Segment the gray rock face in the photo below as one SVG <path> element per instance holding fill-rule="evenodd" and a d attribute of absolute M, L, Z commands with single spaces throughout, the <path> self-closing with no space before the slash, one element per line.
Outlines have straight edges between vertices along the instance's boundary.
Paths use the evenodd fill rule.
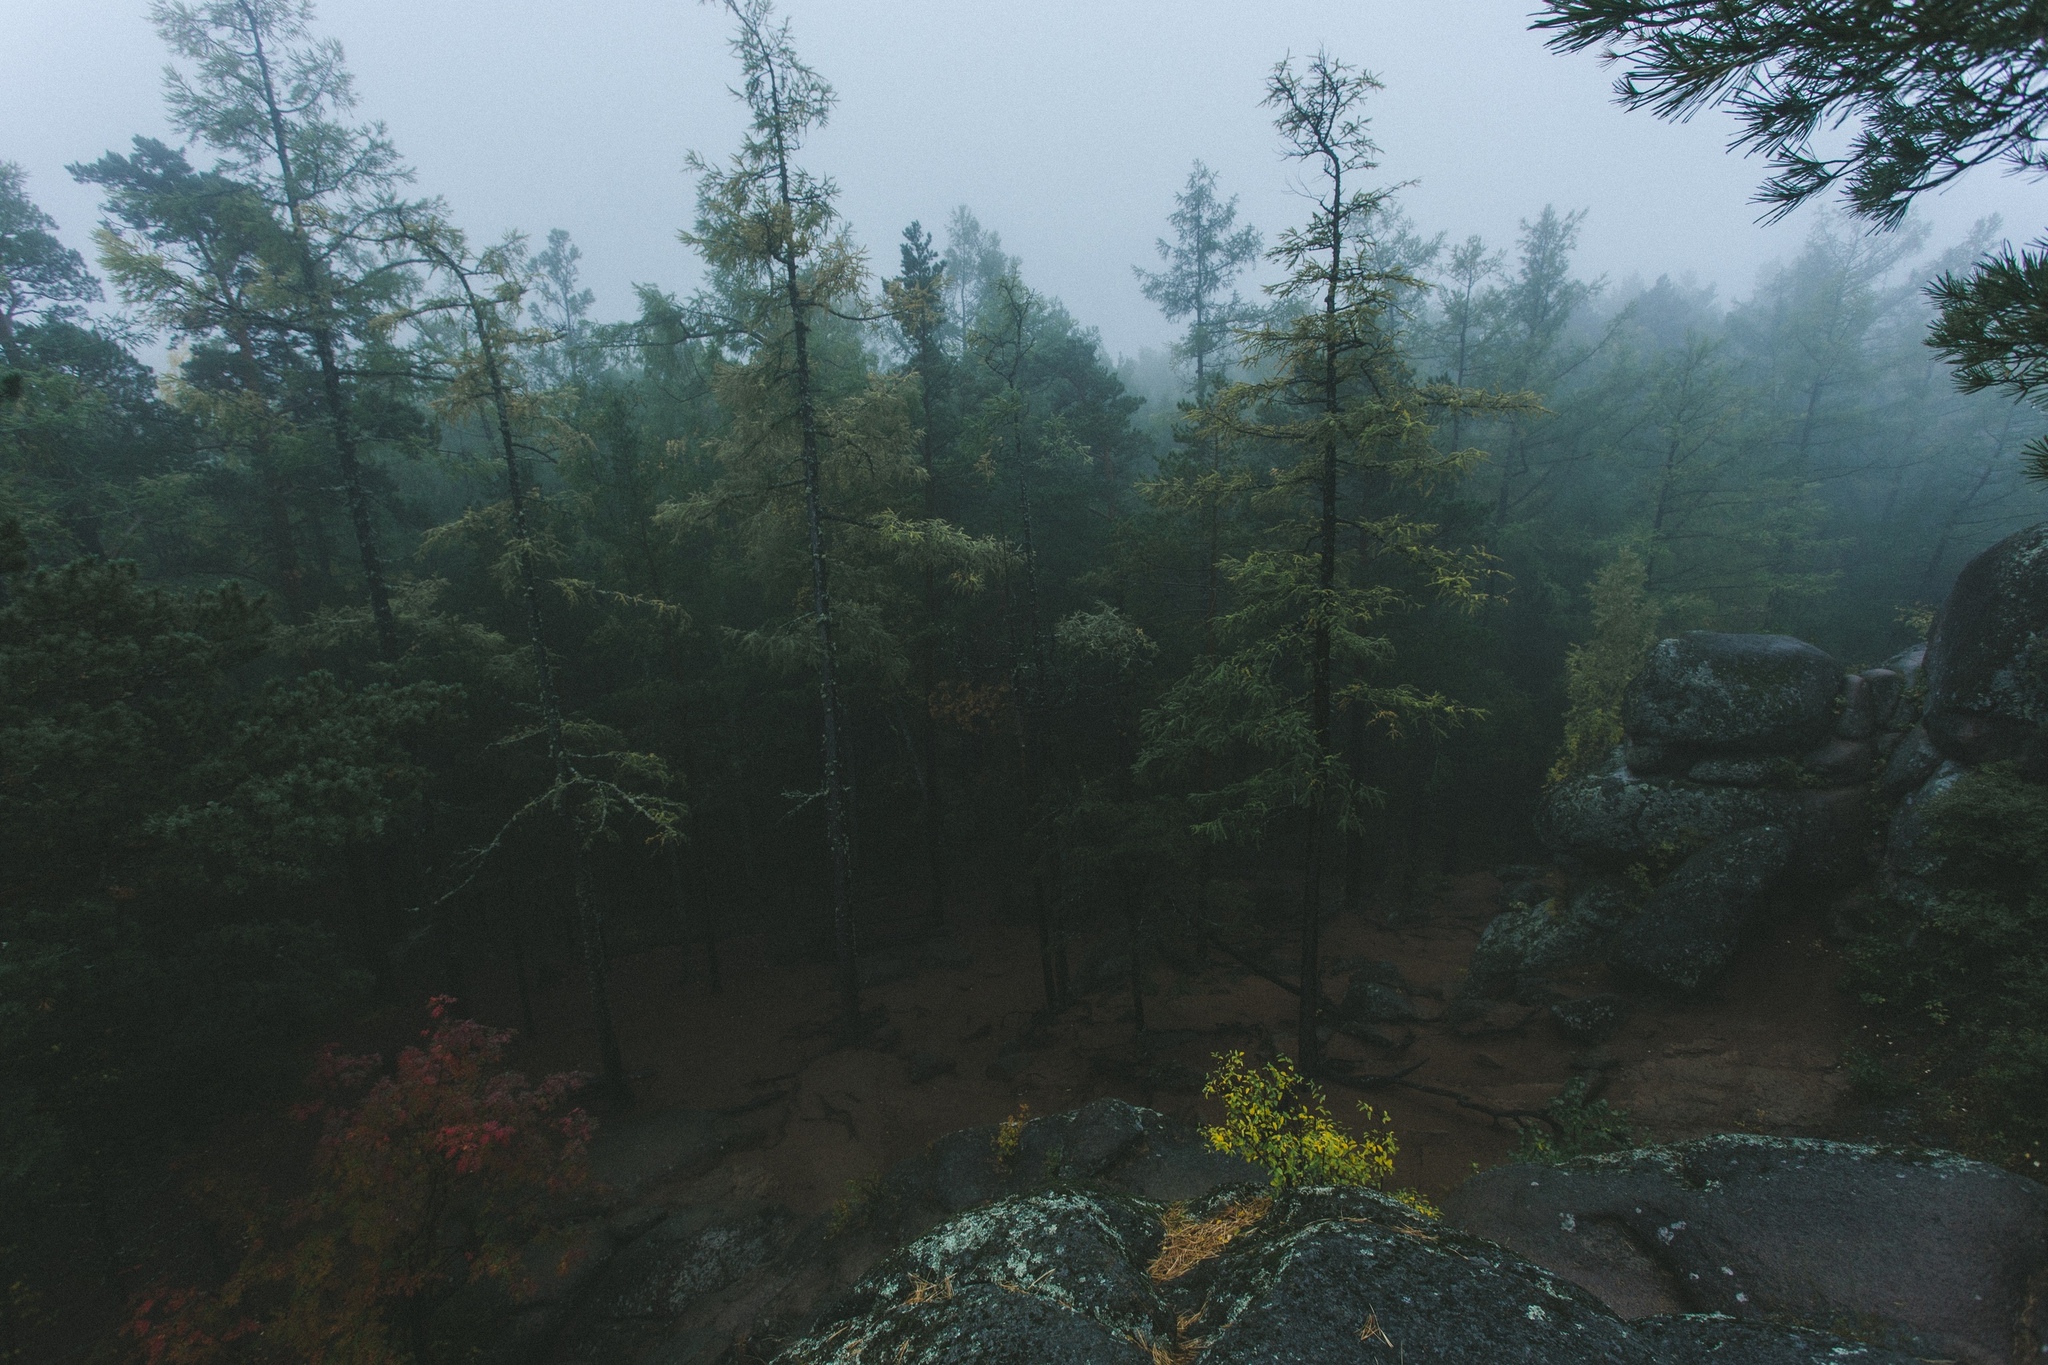
<path fill-rule="evenodd" d="M 1148 1268 L 1162 1245 L 1161 1205 L 1096 1193 L 1058 1191 L 1011 1199 L 959 1216 L 890 1258 L 776 1359 L 779 1365 L 845 1365 L 875 1361 L 920 1365 L 1110 1365 L 1190 1358 L 1195 1347 L 1205 1365 L 1350 1365 L 1404 1360 L 1448 1365 L 1690 1365 L 1692 1361 L 1753 1365 L 1818 1365 L 1818 1361 L 1902 1365 L 1904 1359 L 1811 1331 L 1699 1316 L 1624 1322 L 1589 1293 L 1498 1245 L 1427 1220 L 1391 1198 L 1361 1190 L 1304 1189 L 1277 1193 L 1265 1215 L 1214 1256 L 1173 1277 L 1155 1281 Z M 1219 1193 L 1185 1210 L 1196 1221 L 1259 1189 Z"/>
<path fill-rule="evenodd" d="M 2038 1359 L 2044 1339 L 2037 1292 L 2048 1279 L 2048 1187 L 1951 1154 L 1898 1152 L 1844 1144 L 1730 1134 L 1684 1144 L 1574 1161 L 1562 1167 L 1504 1166 L 1476 1175 L 1445 1201 L 1446 1221 L 1512 1248 L 1593 1293 L 1625 1317 L 1678 1311 L 1720 1313 L 1748 1325 L 1784 1319 L 1815 1324 L 1847 1322 L 1907 1353 L 1988 1365 Z M 1746 1345 L 1735 1360 L 1808 1359 L 1754 1352 Z M 1675 1351 L 1659 1359 L 1693 1359 Z"/>
<path fill-rule="evenodd" d="M 1927 647 L 1925 724 L 1934 743 L 1949 757 L 1971 764 L 2018 756 L 2048 718 L 2048 524 L 2019 532 L 1978 555 L 1963 568 L 1937 616 Z"/>
<path fill-rule="evenodd" d="M 1718 837 L 1746 827 L 1768 823 L 1791 825 L 1799 818 L 1795 794 L 1738 787 L 1695 785 L 1669 779 L 1636 779 L 1625 773 L 1607 773 L 1568 780 L 1550 791 L 1538 816 L 1538 835 L 1549 849 L 1613 866 Z"/>
<path fill-rule="evenodd" d="M 1950 760 L 1941 763 L 1917 789 L 1908 794 L 1894 811 L 1887 832 L 1884 860 L 1879 874 L 1879 888 L 1895 901 L 1923 912 L 1932 909 L 1938 898 L 1935 885 L 1942 875 L 1944 860 L 1930 845 L 1929 804 L 1967 775 L 1968 769 Z"/>
<path fill-rule="evenodd" d="M 1658 643 L 1643 671 L 1628 685 L 1623 704 L 1623 724 L 1631 742 L 1711 750 L 1758 751 L 1802 750 L 1830 734 L 1836 720 L 1835 702 L 1843 686 L 1843 670 L 1836 661 L 1815 646 L 1788 636 L 1694 632 Z"/>
<path fill-rule="evenodd" d="M 1923 726 L 1915 726 L 1904 735 L 1891 754 L 1879 783 L 1880 794 L 1888 800 L 1896 800 L 1923 784 L 1944 761 L 1941 752 L 1934 747 Z"/>
<path fill-rule="evenodd" d="M 1781 884 L 1797 847 L 1791 834 L 1780 826 L 1765 825 L 1727 835 L 1687 858 L 1667 881 L 1656 888 L 1642 914 L 1623 927 L 1616 939 L 1611 961 L 1622 972 L 1685 991 L 1695 991 L 1718 975 L 1732 959 L 1763 898 Z"/>
<path fill-rule="evenodd" d="M 1487 924 L 1475 946 L 1468 971 L 1468 988 L 1478 995 L 1494 997 L 1510 994 L 1523 980 L 1602 960 L 1618 926 L 1634 908 L 1619 887 L 1597 882 L 1562 900 L 1548 900 L 1534 907 L 1502 913 Z"/>
<path fill-rule="evenodd" d="M 1904 728 L 1895 722 L 1904 719 L 1901 713 L 1901 704 L 1904 698 L 1907 684 L 1903 674 L 1889 667 L 1867 669 L 1862 675 L 1870 696 L 1872 713 L 1878 730 Z"/>
<path fill-rule="evenodd" d="M 1419 1015 L 1411 1001 L 1399 990 L 1379 980 L 1370 979 L 1365 973 L 1357 973 L 1351 978 L 1338 1008 L 1341 1020 L 1363 1023 L 1397 1023 L 1415 1019 Z"/>

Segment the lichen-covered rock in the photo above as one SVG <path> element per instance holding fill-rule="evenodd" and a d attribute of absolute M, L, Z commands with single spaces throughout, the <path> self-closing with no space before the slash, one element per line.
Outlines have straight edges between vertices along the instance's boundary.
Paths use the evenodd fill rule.
<path fill-rule="evenodd" d="M 1878 730 L 1906 728 L 1900 721 L 1907 719 L 1901 714 L 1907 683 L 1903 674 L 1889 667 L 1866 669 L 1861 676 L 1865 684 L 1870 701 L 1872 715 Z"/>
<path fill-rule="evenodd" d="M 1863 782 L 1870 774 L 1876 761 L 1876 746 L 1867 738 L 1856 739 L 1834 738 L 1816 747 L 1801 758 L 1800 767 L 1811 780 L 1830 786 L 1843 786 Z"/>
<path fill-rule="evenodd" d="M 1878 886 L 1889 898 L 1923 913 L 1933 909 L 1939 894 L 1936 888 L 1942 874 L 1944 859 L 1931 845 L 1930 803 L 1967 776 L 1969 770 L 1951 760 L 1940 763 L 1919 787 L 1905 796 L 1893 813 L 1887 831 L 1884 856 Z"/>
<path fill-rule="evenodd" d="M 1701 759 L 1687 770 L 1686 775 L 1690 781 L 1709 785 L 1759 787 L 1783 783 L 1797 773 L 1797 765 L 1789 758 L 1766 756 L 1723 756 Z"/>
<path fill-rule="evenodd" d="M 1782 883 L 1798 845 L 1792 835 L 1781 826 L 1765 825 L 1729 834 L 1688 857 L 1651 895 L 1642 912 L 1622 927 L 1616 937 L 1611 962 L 1624 973 L 1685 991 L 1696 991 L 1728 966 L 1765 897 Z"/>
<path fill-rule="evenodd" d="M 1014 1362 L 1018 1365 L 1108 1365 L 1112 1362 L 1152 1365 L 1151 1342 L 1173 1340 L 1175 1319 L 1145 1270 L 1159 1249 L 1162 1228 L 1155 1210 L 1109 1196 L 1060 1191 L 1009 1198 L 955 1218 L 886 1259 L 835 1313 L 777 1357 L 794 1365 L 852 1365 L 863 1360 L 919 1365 L 950 1365 L 961 1361 Z"/>
<path fill-rule="evenodd" d="M 1790 825 L 1798 818 L 1795 794 L 1742 787 L 1698 785 L 1672 779 L 1637 779 L 1624 772 L 1583 776 L 1560 783 L 1548 793 L 1538 816 L 1538 835 L 1549 849 L 1600 864 L 1616 866 L 1671 854 L 1746 827 L 1768 823 Z"/>
<path fill-rule="evenodd" d="M 1595 1044 L 1606 1041 L 1620 1026 L 1626 1017 L 1626 1005 L 1620 995 L 1609 992 L 1575 999 L 1558 1001 L 1550 1005 L 1550 1014 L 1560 1031 L 1570 1040 L 1584 1044 Z"/>
<path fill-rule="evenodd" d="M 1877 693 L 1866 675 L 1850 674 L 1845 679 L 1834 731 L 1835 737 L 1849 739 L 1867 739 L 1873 737 L 1881 727 Z"/>
<path fill-rule="evenodd" d="M 1879 782 L 1879 793 L 1887 800 L 1897 800 L 1922 785 L 1944 761 L 1943 756 L 1928 737 L 1924 727 L 1916 725 L 1906 732 L 1892 752 Z"/>
<path fill-rule="evenodd" d="M 2016 533 L 1975 557 L 1963 568 L 1935 620 L 1926 651 L 1926 698 L 1924 722 L 1934 743 L 1949 757 L 1972 764 L 2019 756 L 2048 720 L 2048 524 Z"/>
<path fill-rule="evenodd" d="M 1641 673 L 1628 684 L 1621 718 L 1630 741 L 1677 748 L 1763 752 L 1800 751 L 1828 736 L 1836 720 L 1836 700 L 1844 685 L 1842 666 L 1817 647 L 1789 636 L 1693 632 L 1657 643 Z"/>
<path fill-rule="evenodd" d="M 1366 1190 L 1302 1189 L 1277 1192 L 1251 1225 L 1195 1263 L 1150 1272 L 1163 1240 L 1162 1205 L 1070 1190 L 1010 1199 L 957 1217 L 887 1260 L 776 1358 L 778 1365 L 851 1365 L 863 1361 L 919 1365 L 1143 1365 L 1163 1359 L 1199 1359 L 1206 1365 L 1381 1365 L 1398 1360 L 1456 1365 L 1691 1365 L 1693 1361 L 1751 1365 L 1816 1365 L 1821 1360 L 1897 1365 L 1897 1359 L 1818 1332 L 1706 1317 L 1626 1322 L 1585 1290 L 1495 1243 L 1424 1218 L 1397 1200 Z M 1264 1192 L 1250 1186 L 1186 1206 L 1184 1217 L 1199 1222 Z M 1716 1355 L 1733 1343 L 1747 1354 Z"/>
<path fill-rule="evenodd" d="M 1353 975 L 1338 1006 L 1339 1017 L 1346 1021 L 1362 1023 L 1393 1023 L 1409 1021 L 1418 1018 L 1418 1011 L 1406 995 L 1394 987 L 1361 972 Z"/>
<path fill-rule="evenodd" d="M 1729 1134 L 1678 1145 L 1583 1159 L 1558 1167 L 1508 1165 L 1477 1174 L 1444 1202 L 1447 1222 L 1502 1243 L 1592 1292 L 1624 1315 L 1711 1311 L 1747 1322 L 1848 1323 L 1900 1350 L 1985 1365 L 2037 1359 L 2044 1341 L 2036 1292 L 2048 1270 L 2048 1187 L 1952 1154 L 1897 1151 L 1838 1143 Z"/>
<path fill-rule="evenodd" d="M 1609 882 L 1595 882 L 1564 898 L 1553 898 L 1531 908 L 1503 913 L 1487 923 L 1472 953 L 1466 986 L 1473 993 L 1487 998 L 1510 994 L 1523 980 L 1601 961 L 1623 918 L 1634 908 L 1621 888 Z"/>
<path fill-rule="evenodd" d="M 1649 1359 L 1629 1328 L 1584 1292 L 1496 1245 L 1427 1223 L 1393 1201 L 1364 1191 L 1305 1190 L 1283 1195 L 1257 1230 L 1237 1241 L 1208 1286 L 1202 1313 L 1186 1334 L 1209 1343 L 1200 1358 L 1207 1365 L 1266 1365 L 1270 1362 L 1385 1362 L 1397 1359 L 1436 1362 L 1635 1362 Z"/>
<path fill-rule="evenodd" d="M 1660 1365 L 1927 1365 L 1923 1358 L 1859 1342 L 1849 1342 L 1824 1332 L 1738 1320 L 1723 1314 L 1686 1314 L 1646 1319 L 1635 1324 L 1636 1333 L 1650 1344 Z"/>

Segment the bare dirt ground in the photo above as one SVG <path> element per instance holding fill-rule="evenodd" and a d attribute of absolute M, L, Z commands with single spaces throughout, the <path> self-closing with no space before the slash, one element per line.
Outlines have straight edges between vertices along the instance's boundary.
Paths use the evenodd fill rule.
<path fill-rule="evenodd" d="M 660 950 L 617 964 L 615 981 L 624 1049 L 637 1083 L 635 1116 L 681 1107 L 749 1114 L 757 1145 L 727 1157 L 711 1179 L 741 1195 L 771 1198 L 802 1214 L 820 1210 L 941 1134 L 1029 1109 L 1047 1114 L 1110 1094 L 1196 1122 L 1216 1116 L 1198 1085 L 1219 1050 L 1293 1051 L 1294 996 L 1217 956 L 1203 969 L 1150 966 L 1146 1041 L 1135 1039 L 1127 987 L 1110 983 L 1046 1018 L 1035 936 L 1028 923 L 984 909 L 958 912 L 933 953 L 908 944 L 887 954 L 907 974 L 868 987 L 865 1002 L 886 1009 L 888 1025 L 873 1046 L 841 1048 L 833 1036 L 834 985 L 829 965 L 775 959 L 758 936 L 723 943 L 723 990 L 712 995 L 681 950 Z M 1338 917 L 1324 933 L 1330 960 L 1393 960 L 1418 992 L 1423 1020 L 1383 1028 L 1401 1048 L 1335 1037 L 1329 1050 L 1363 1073 L 1388 1074 L 1421 1062 L 1409 1078 L 1502 1110 L 1540 1108 L 1581 1070 L 1602 1078 L 1595 1092 L 1631 1115 L 1644 1139 L 1669 1140 L 1726 1130 L 1841 1137 L 1854 1121 L 1840 1057 L 1855 1026 L 1854 1009 L 1836 987 L 1841 957 L 1823 933 L 1821 906 L 1788 906 L 1712 995 L 1686 1003 L 1633 998 L 1627 1023 L 1597 1050 L 1568 1042 L 1542 1010 L 1508 1006 L 1460 1026 L 1438 1017 L 1459 982 L 1480 929 L 1496 911 L 1494 878 L 1473 873 L 1457 879 L 1414 927 L 1390 928 L 1358 914 Z M 1473 1171 L 1506 1159 L 1519 1140 L 1514 1124 L 1413 1089 L 1389 1086 L 1366 1095 L 1400 1137 L 1396 1182 L 1440 1195 Z M 536 997 L 537 1034 L 522 1061 L 535 1071 L 589 1066 L 593 1049 L 584 994 L 573 977 Z M 502 985 L 479 990 L 479 1012 L 501 1021 L 518 1016 Z M 1574 994 L 1609 989 L 1599 970 L 1561 984 Z M 1332 1110 L 1350 1114 L 1360 1096 L 1333 1088 Z M 1085 935 L 1073 945 L 1077 968 L 1092 958 Z"/>

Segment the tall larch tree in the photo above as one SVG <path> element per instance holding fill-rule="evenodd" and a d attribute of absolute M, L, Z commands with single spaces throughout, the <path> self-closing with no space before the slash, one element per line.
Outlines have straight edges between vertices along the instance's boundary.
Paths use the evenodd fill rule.
<path fill-rule="evenodd" d="M 398 191 L 411 177 L 381 123 L 348 123 L 358 99 L 338 41 L 313 35 L 311 0 L 159 0 L 151 14 L 160 36 L 182 64 L 166 67 L 164 91 L 174 127 L 218 154 L 217 172 L 252 189 L 272 211 L 289 244 L 271 326 L 304 339 L 317 359 L 327 426 L 364 575 L 372 620 L 380 652 L 389 660 L 400 653 L 397 629 L 361 457 L 361 426 L 356 413 L 354 363 L 369 322 L 405 288 L 405 275 L 389 248 L 400 237 Z"/>

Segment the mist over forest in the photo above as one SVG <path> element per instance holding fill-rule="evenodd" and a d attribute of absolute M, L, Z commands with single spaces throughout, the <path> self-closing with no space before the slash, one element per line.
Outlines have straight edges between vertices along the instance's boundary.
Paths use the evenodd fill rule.
<path fill-rule="evenodd" d="M 1062 296 L 971 197 L 922 222 L 850 222 L 858 173 L 819 153 L 857 53 L 813 44 L 767 0 L 713 6 L 737 132 L 689 144 L 686 275 L 599 297 L 621 270 L 546 220 L 484 230 L 409 163 L 332 35 L 348 10 L 291 0 L 160 0 L 163 125 L 48 165 L 0 158 L 0 1275 L 0 1361 L 841 1360 L 900 1334 L 904 1359 L 1031 1359 L 1025 1319 L 945 1332 L 901 1313 L 955 1300 L 953 1263 L 919 1261 L 915 1233 L 1096 1182 L 1143 1206 L 1156 1328 L 1045 1297 L 1161 1360 L 1239 1349 L 1197 1283 L 1231 1242 L 1310 1227 L 1306 1190 L 1381 1189 L 1349 1222 L 1446 1218 L 1578 1283 L 1624 1360 L 1680 1359 L 1638 1332 L 1717 1333 L 1706 1312 L 1834 1331 L 1882 1301 L 1862 1342 L 1983 1361 L 2048 1248 L 2042 760 L 2048 439 L 2034 224 L 1928 216 L 1921 195 L 2001 157 L 2031 174 L 2036 21 L 1935 5 L 1896 34 L 1848 0 L 1752 8 L 1562 1 L 1530 17 L 1553 62 L 1598 53 L 1628 74 L 1631 119 L 1729 113 L 1747 122 L 1730 153 L 1785 250 L 1739 283 L 1721 258 L 1610 272 L 1584 245 L 1607 205 L 1537 198 L 1491 236 L 1423 212 L 1378 129 L 1409 93 L 1373 74 L 1373 51 L 1270 52 L 1262 81 L 1214 97 L 1269 142 L 1268 182 L 1197 159 L 1152 203 L 1156 248 L 1118 262 L 1169 343 L 1105 346 L 1105 297 Z M 1946 1150 L 2030 1231 L 1969 1321 L 1861 1286 L 1698 1290 L 1644 1311 L 1475 1193 L 1491 1173 L 1736 1135 Z M 1977 1261 L 1936 1239 L 1919 1282 L 1973 1284 Z M 1342 1350 L 1426 1331 L 1379 1304 Z M 98 203 L 96 222 L 58 221 L 58 189 Z"/>

